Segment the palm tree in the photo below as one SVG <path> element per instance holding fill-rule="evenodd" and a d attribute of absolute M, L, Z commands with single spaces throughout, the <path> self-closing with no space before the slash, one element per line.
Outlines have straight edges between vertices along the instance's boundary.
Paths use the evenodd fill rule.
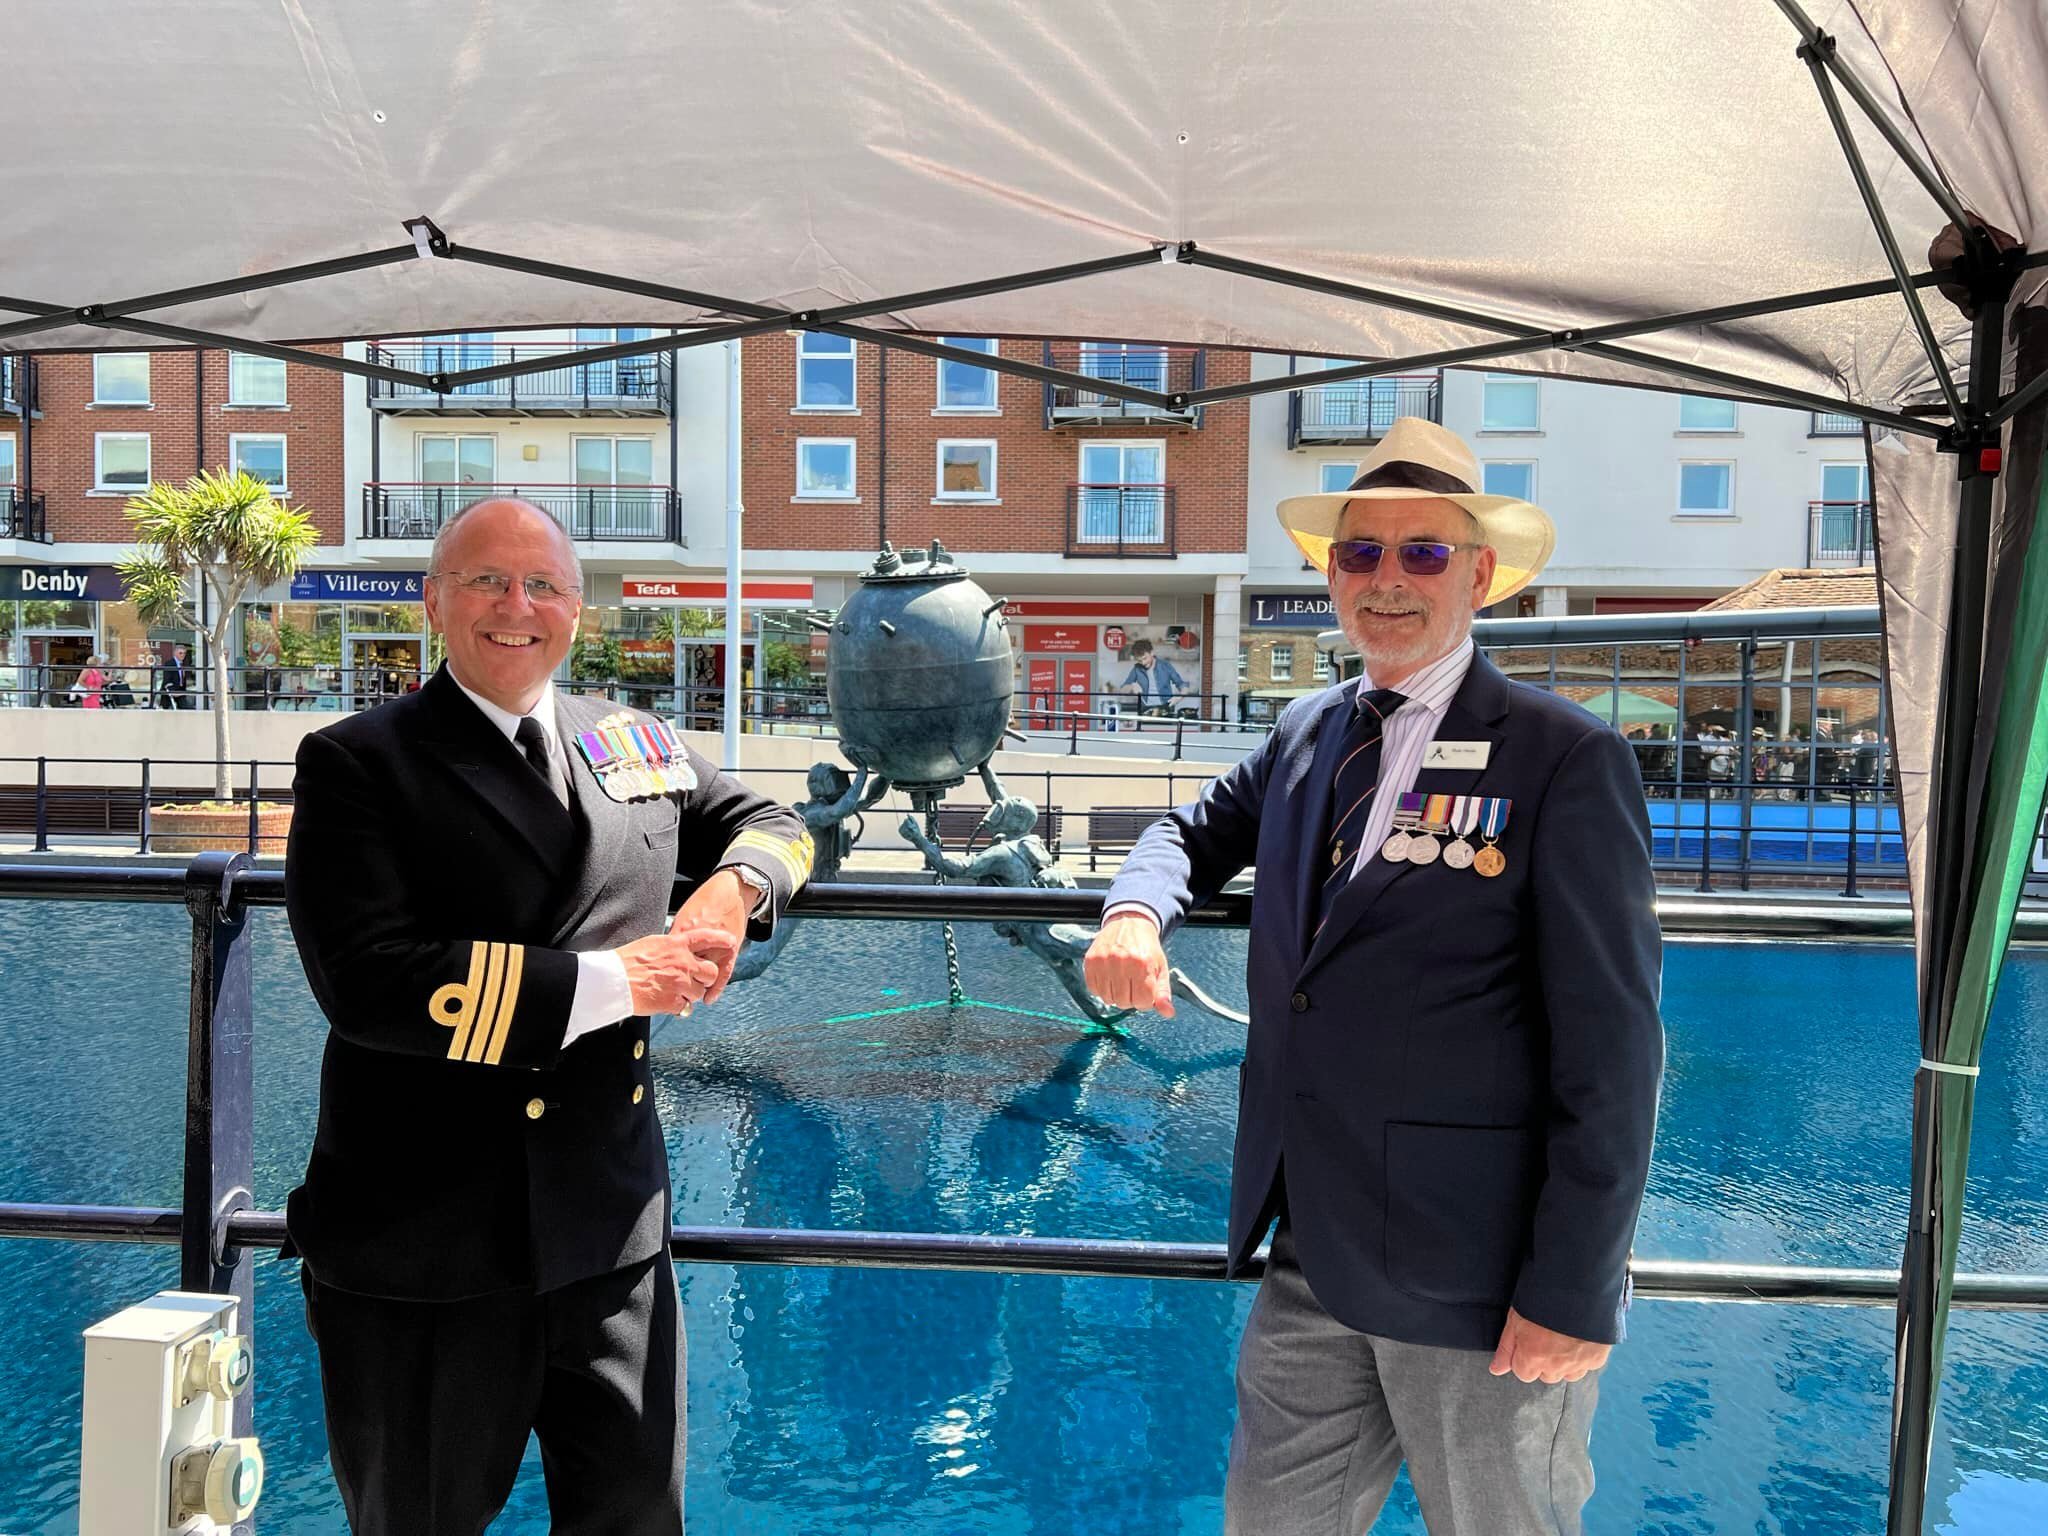
<path fill-rule="evenodd" d="M 118 564 L 126 590 L 144 622 L 152 626 L 178 624 L 206 635 L 211 663 L 216 746 L 215 797 L 231 803 L 229 716 L 228 644 L 235 615 L 246 591 L 290 578 L 319 539 L 317 530 L 307 514 L 274 499 L 267 484 L 242 470 L 203 471 L 179 487 L 159 481 L 128 501 L 125 513 L 135 528 L 139 552 Z M 203 625 L 193 610 L 194 577 L 209 595 L 211 622 Z"/>

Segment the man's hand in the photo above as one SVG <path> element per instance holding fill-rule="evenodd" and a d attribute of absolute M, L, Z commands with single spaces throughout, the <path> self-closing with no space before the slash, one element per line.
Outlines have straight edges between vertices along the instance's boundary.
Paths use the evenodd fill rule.
<path fill-rule="evenodd" d="M 1575 1382 L 1606 1365 L 1612 1346 L 1580 1340 L 1530 1322 L 1511 1308 L 1496 1352 L 1488 1367 L 1493 1376 L 1512 1374 L 1525 1383 Z"/>
<path fill-rule="evenodd" d="M 618 948 L 631 989 L 633 1012 L 642 1016 L 661 1012 L 688 1013 L 693 1003 L 703 997 L 720 976 L 716 958 L 701 954 L 692 945 L 669 933 L 655 933 Z"/>
<path fill-rule="evenodd" d="M 686 945 L 699 958 L 715 966 L 715 976 L 702 995 L 705 1002 L 716 1002 L 722 994 L 744 941 L 757 893 L 736 871 L 728 866 L 715 871 L 691 895 L 677 911 L 668 934 Z"/>
<path fill-rule="evenodd" d="M 1170 1018 L 1173 1014 L 1168 963 L 1160 940 L 1160 927 L 1150 916 L 1126 912 L 1103 925 L 1085 957 L 1085 978 L 1089 991 L 1106 1004 L 1118 1008 L 1153 1009 Z"/>

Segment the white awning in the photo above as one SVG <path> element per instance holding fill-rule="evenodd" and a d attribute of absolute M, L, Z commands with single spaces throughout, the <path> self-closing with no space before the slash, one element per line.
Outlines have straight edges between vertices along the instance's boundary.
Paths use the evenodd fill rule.
<path fill-rule="evenodd" d="M 1306 0 L 1278 7 L 1193 0 L 1038 5 L 901 3 L 510 6 L 471 0 L 185 0 L 174 7 L 93 0 L 22 0 L 9 9 L 8 151 L 0 160 L 7 293 L 32 305 L 81 306 L 406 244 L 402 220 L 425 214 L 456 244 L 799 310 L 1175 244 L 1553 329 L 1651 316 L 1887 277 L 1887 268 L 1787 18 L 1765 1 Z M 2033 247 L 2048 239 L 2048 40 L 2038 4 L 1967 0 L 1866 0 L 1811 10 L 1969 209 Z M 1383 358 L 1497 340 L 1499 333 L 1173 262 L 1078 281 L 904 309 L 870 322 L 937 333 L 1124 337 Z M 703 322 L 719 312 L 453 261 L 413 261 L 150 311 L 152 321 L 273 341 L 561 324 Z M 1896 296 L 1646 337 L 1640 350 L 1829 395 L 1887 404 L 1928 397 L 1930 371 Z M 1912 265 L 1946 217 L 1852 106 L 1847 110 Z M 1595 377 L 1655 377 L 1589 353 L 1545 352 L 1511 365 Z M 70 324 L 0 348 L 163 343 Z M 1931 317 L 1960 367 L 1967 329 L 1952 307 L 1930 296 Z"/>

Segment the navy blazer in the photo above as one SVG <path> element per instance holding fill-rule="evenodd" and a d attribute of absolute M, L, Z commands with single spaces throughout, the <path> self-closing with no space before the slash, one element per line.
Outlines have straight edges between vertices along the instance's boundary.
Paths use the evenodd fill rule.
<path fill-rule="evenodd" d="M 1483 769 L 1422 769 L 1414 790 L 1510 799 L 1502 875 L 1386 861 L 1376 850 L 1340 895 L 1322 934 L 1310 946 L 1311 882 L 1323 878 L 1329 791 L 1354 685 L 1345 683 L 1291 705 L 1263 745 L 1142 836 L 1107 898 L 1140 901 L 1160 913 L 1167 934 L 1247 865 L 1257 865 L 1248 969 L 1251 1022 L 1241 1083 L 1229 1226 L 1230 1268 L 1241 1273 L 1284 1198 L 1304 1276 L 1325 1310 L 1351 1328 L 1411 1343 L 1492 1350 L 1511 1306 L 1531 1321 L 1587 1341 L 1618 1340 L 1628 1257 L 1646 1180 L 1663 1060 L 1659 999 L 1661 957 L 1646 808 L 1629 747 L 1577 704 L 1508 679 L 1478 652 L 1434 739 L 1490 744 Z"/>

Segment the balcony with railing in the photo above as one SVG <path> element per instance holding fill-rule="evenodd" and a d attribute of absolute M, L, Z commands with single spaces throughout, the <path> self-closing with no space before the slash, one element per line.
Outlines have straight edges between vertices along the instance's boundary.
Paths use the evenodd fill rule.
<path fill-rule="evenodd" d="M 1874 508 L 1869 501 L 1837 501 L 1817 500 L 1809 503 L 1809 517 L 1806 564 L 1809 569 L 1831 566 L 1858 567 L 1872 565 L 1875 559 Z"/>
<path fill-rule="evenodd" d="M 0 415 L 21 415 L 38 411 L 40 407 L 38 396 L 38 366 L 34 358 L 16 354 L 0 356 Z"/>
<path fill-rule="evenodd" d="M 1164 394 L 1187 392 L 1205 387 L 1206 361 L 1204 350 L 1085 342 L 1058 346 L 1046 343 L 1043 359 L 1045 366 Z M 1199 428 L 1201 413 L 1199 407 L 1177 412 L 1077 386 L 1048 384 L 1044 387 L 1047 427 L 1131 424 Z"/>
<path fill-rule="evenodd" d="M 1862 437 L 1865 423 L 1859 418 L 1852 415 L 1816 411 L 1810 414 L 1809 437 Z"/>
<path fill-rule="evenodd" d="M 398 415 L 571 416 L 667 416 L 673 409 L 673 361 L 667 353 L 599 362 L 549 364 L 549 360 L 582 348 L 576 343 L 495 344 L 448 342 L 369 346 L 366 356 L 370 362 L 433 376 L 516 363 L 535 364 L 536 372 L 457 387 L 444 393 L 374 378 L 368 382 L 371 407 Z"/>
<path fill-rule="evenodd" d="M 52 542 L 48 529 L 43 494 L 11 486 L 0 486 L 0 538 L 48 544 Z"/>
<path fill-rule="evenodd" d="M 1067 558 L 1135 558 L 1170 559 L 1177 556 L 1174 487 L 1158 484 L 1078 484 L 1068 487 L 1065 550 Z"/>
<path fill-rule="evenodd" d="M 1383 437 L 1397 418 L 1413 416 L 1441 422 L 1441 377 L 1437 374 L 1421 375 L 1393 375 L 1304 388 L 1289 395 L 1288 444 L 1290 449 L 1309 444 L 1371 444 Z"/>
<path fill-rule="evenodd" d="M 432 483 L 371 482 L 365 485 L 362 538 L 430 541 L 448 520 L 470 504 L 501 497 L 516 497 L 542 508 L 578 542 L 648 542 L 680 545 L 684 542 L 680 498 L 675 488 L 663 485 L 607 485 Z"/>

